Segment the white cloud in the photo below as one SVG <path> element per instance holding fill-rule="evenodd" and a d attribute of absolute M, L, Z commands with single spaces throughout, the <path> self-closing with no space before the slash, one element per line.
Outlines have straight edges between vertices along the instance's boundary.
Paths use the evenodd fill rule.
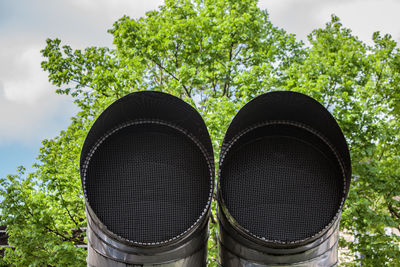
<path fill-rule="evenodd" d="M 368 44 L 372 44 L 372 36 L 374 32 L 379 31 L 383 34 L 389 33 L 400 44 L 400 18 L 399 14 L 400 10 L 400 1 L 396 0 L 382 0 L 378 1 L 368 0 L 360 2 L 343 2 L 334 7 L 336 15 L 341 18 L 343 25 L 351 29 L 355 35 L 359 36 L 360 39 L 367 42 Z M 322 12 L 326 14 L 331 11 L 329 7 L 325 7 Z"/>
<path fill-rule="evenodd" d="M 341 20 L 344 26 L 351 29 L 355 35 L 368 44 L 372 44 L 372 32 L 379 31 L 392 34 L 394 39 L 400 42 L 400 30 L 397 25 L 400 25 L 400 16 L 397 15 L 400 10 L 400 1 L 396 0 L 329 0 L 305 0 L 301 1 L 297 0 L 262 0 L 258 3 L 260 7 L 268 10 L 272 23 L 284 29 L 290 33 L 296 34 L 299 39 L 306 41 L 308 36 L 314 29 L 322 27 L 329 21 L 331 14 L 337 15 Z"/>
<path fill-rule="evenodd" d="M 40 97 L 37 97 L 35 102 L 25 103 L 22 101 L 11 101 L 4 95 L 4 87 L 0 84 L 0 145 L 11 143 L 22 143 L 26 145 L 29 145 L 45 138 L 49 138 L 54 136 L 66 122 L 69 116 L 75 112 L 75 109 L 71 102 L 67 97 L 63 97 L 52 94 L 45 94 Z"/>
<path fill-rule="evenodd" d="M 29 1 L 25 0 L 19 1 L 4 0 L 0 2 L 0 33 L 2 37 L 0 41 L 0 144 L 19 143 L 30 144 L 55 135 L 69 124 L 68 119 L 77 111 L 70 97 L 57 95 L 55 91 L 56 87 L 51 85 L 48 81 L 47 74 L 41 69 L 40 64 L 42 60 L 40 50 L 44 48 L 46 38 L 60 38 L 64 44 L 69 44 L 74 48 L 82 49 L 88 46 L 110 46 L 112 42 L 112 36 L 106 32 L 116 20 L 126 14 L 132 17 L 144 16 L 146 11 L 157 8 L 163 1 L 157 0 L 143 1 L 121 0 L 114 1 L 102 0 L 79 0 L 63 1 L 45 0 Z"/>
<path fill-rule="evenodd" d="M 56 135 L 58 131 L 68 123 L 68 118 L 71 117 L 76 110 L 70 98 L 56 94 L 55 89 L 48 81 L 46 73 L 42 71 L 40 65 L 42 58 L 40 52 L 42 45 L 23 41 L 25 37 L 21 36 L 14 38 L 5 38 L 0 40 L 0 141 L 0 145 L 12 143 L 22 143 L 26 145 L 34 144 L 44 138 L 48 138 Z"/>
<path fill-rule="evenodd" d="M 139 17 L 144 16 L 145 12 L 151 10 L 157 9 L 159 5 L 163 4 L 164 1 L 160 0 L 135 1 L 129 0 L 119 0 L 115 1 L 103 0 L 73 0 L 69 2 L 71 6 L 75 9 L 81 10 L 90 14 L 95 14 L 95 16 L 106 20 L 112 23 L 117 19 L 123 15 L 128 15 L 135 18 Z"/>
<path fill-rule="evenodd" d="M 27 42 L 37 41 L 44 41 L 47 37 L 55 38 L 57 37 L 76 48 L 83 48 L 94 45 L 108 46 L 112 44 L 112 36 L 106 32 L 112 26 L 115 21 L 125 15 L 136 18 L 144 16 L 146 11 L 155 9 L 165 1 L 159 0 L 148 0 L 144 1 L 132 0 L 74 0 L 66 1 L 44 0 L 22 0 L 18 1 L 8 0 L 0 0 L 0 32 L 3 32 L 10 36 L 16 36 L 25 35 Z"/>
<path fill-rule="evenodd" d="M 40 47 L 28 47 L 20 53 L 11 56 L 8 60 L 8 68 L 3 69 L 0 78 L 2 80 L 5 99 L 15 103 L 21 103 L 34 104 L 39 102 L 41 98 L 54 93 L 54 91 L 49 84 L 46 73 L 41 70 L 40 63 L 42 59 L 40 52 Z"/>

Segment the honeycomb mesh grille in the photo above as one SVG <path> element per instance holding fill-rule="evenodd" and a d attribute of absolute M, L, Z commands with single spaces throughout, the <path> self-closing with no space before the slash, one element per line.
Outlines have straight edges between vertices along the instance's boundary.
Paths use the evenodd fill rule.
<path fill-rule="evenodd" d="M 84 189 L 89 205 L 100 220 L 111 232 L 127 240 L 143 244 L 152 244 L 171 240 L 183 234 L 189 229 L 203 216 L 210 201 L 210 191 L 212 186 L 210 180 L 210 167 L 200 147 L 187 135 L 169 126 L 152 123 L 146 123 L 127 126 L 115 131 L 105 139 L 91 154 L 90 160 L 87 160 L 84 183 Z"/>
<path fill-rule="evenodd" d="M 331 151 L 320 139 L 308 132 L 292 126 L 276 125 L 251 131 L 237 140 L 235 144 L 226 152 L 225 158 L 221 163 L 220 183 L 223 201 L 230 214 L 238 224 L 253 235 L 264 240 L 283 242 L 295 242 L 309 238 L 317 234 L 330 224 L 340 209 L 344 194 L 344 185 L 343 178 L 339 164 Z"/>

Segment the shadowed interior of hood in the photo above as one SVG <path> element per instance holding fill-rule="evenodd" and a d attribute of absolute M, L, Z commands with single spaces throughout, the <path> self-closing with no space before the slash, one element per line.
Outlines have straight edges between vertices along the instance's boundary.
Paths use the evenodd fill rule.
<path fill-rule="evenodd" d="M 229 213 L 238 224 L 253 236 L 270 241 L 289 242 L 300 241 L 311 237 L 317 234 L 330 224 L 340 210 L 345 191 L 344 178 L 339 159 L 331 146 L 313 131 L 299 126 L 277 123 L 243 131 L 247 133 L 238 136 L 222 153 L 222 159 L 220 167 L 220 187 L 223 201 Z"/>
<path fill-rule="evenodd" d="M 164 124 L 154 123 L 143 123 L 123 126 L 106 134 L 93 148 L 86 159 L 84 181 L 84 189 L 88 203 L 101 222 L 113 233 L 130 241 L 150 244 L 168 241 L 182 235 L 202 217 L 209 203 L 210 191 L 212 187 L 210 167 L 205 156 L 197 142 L 181 131 Z"/>

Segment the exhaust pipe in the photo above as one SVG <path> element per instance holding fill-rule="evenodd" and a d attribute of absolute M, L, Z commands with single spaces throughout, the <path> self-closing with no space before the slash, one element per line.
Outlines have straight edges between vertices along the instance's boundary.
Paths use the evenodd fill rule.
<path fill-rule="evenodd" d="M 197 111 L 179 98 L 160 92 L 144 91 L 127 95 L 110 105 L 99 117 L 89 131 L 82 149 L 80 165 L 81 179 L 86 205 L 88 250 L 87 266 L 128 266 L 189 267 L 206 266 L 207 256 L 208 224 L 214 179 L 214 159 L 210 137 L 204 122 Z"/>
<path fill-rule="evenodd" d="M 349 152 L 343 133 L 334 118 L 323 106 L 313 99 L 303 94 L 288 91 L 284 92 L 279 91 L 265 94 L 253 99 L 240 110 L 231 123 L 225 136 L 221 150 L 218 184 L 218 207 L 220 259 L 223 267 L 301 266 L 335 266 L 338 261 L 337 251 L 340 215 L 349 190 L 351 175 L 351 165 Z"/>

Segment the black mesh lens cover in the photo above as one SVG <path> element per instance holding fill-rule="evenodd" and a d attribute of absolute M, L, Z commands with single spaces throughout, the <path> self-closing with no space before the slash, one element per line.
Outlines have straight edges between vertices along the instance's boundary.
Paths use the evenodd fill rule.
<path fill-rule="evenodd" d="M 317 234 L 333 222 L 340 211 L 345 195 L 344 175 L 337 155 L 330 145 L 313 131 L 299 125 L 281 122 L 243 131 L 223 150 L 220 165 L 220 191 L 224 204 L 230 215 L 241 227 L 254 236 L 261 239 L 276 242 L 284 243 L 301 241 Z"/>
<path fill-rule="evenodd" d="M 212 169 L 207 160 L 204 149 L 194 138 L 175 126 L 157 122 L 126 123 L 109 132 L 98 141 L 86 158 L 83 173 L 83 186 L 89 205 L 102 223 L 113 233 L 127 240 L 142 244 L 155 244 L 170 241 L 182 235 L 195 225 L 204 215 L 210 202 L 212 186 Z"/>

